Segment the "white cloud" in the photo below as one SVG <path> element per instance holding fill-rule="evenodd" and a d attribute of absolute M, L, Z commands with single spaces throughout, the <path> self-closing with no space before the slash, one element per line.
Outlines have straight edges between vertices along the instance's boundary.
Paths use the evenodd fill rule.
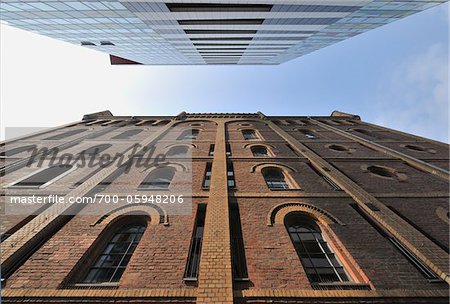
<path fill-rule="evenodd" d="M 374 123 L 442 141 L 449 142 L 449 106 L 448 47 L 443 43 L 437 43 L 429 47 L 423 52 L 394 65 L 392 71 L 380 85 L 380 94 L 375 99 L 378 103 L 374 105 Z"/>

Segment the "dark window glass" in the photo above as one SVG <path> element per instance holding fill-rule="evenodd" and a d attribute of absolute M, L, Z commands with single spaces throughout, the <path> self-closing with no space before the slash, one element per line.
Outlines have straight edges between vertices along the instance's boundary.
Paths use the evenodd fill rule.
<path fill-rule="evenodd" d="M 427 150 L 423 147 L 417 145 L 413 145 L 407 144 L 409 145 L 405 145 L 405 149 L 406 148 L 410 150 L 422 152 L 426 151 Z"/>
<path fill-rule="evenodd" d="M 5 156 L 9 157 L 26 151 L 32 152 L 31 151 L 36 148 L 36 145 L 27 145 L 25 146 L 17 147 L 0 153 L 0 156 Z"/>
<path fill-rule="evenodd" d="M 323 237 L 320 229 L 314 220 L 306 216 L 299 214 L 293 214 L 286 218 L 285 224 L 295 248 L 307 275 L 311 283 L 345 282 L 349 280 L 341 264 L 329 247 L 326 241 Z"/>
<path fill-rule="evenodd" d="M 156 125 L 158 126 L 162 126 L 167 124 L 171 121 L 167 120 L 161 120 L 163 121 L 159 121 Z"/>
<path fill-rule="evenodd" d="M 230 144 L 226 144 L 226 156 L 231 156 L 232 154 L 231 150 L 231 146 Z"/>
<path fill-rule="evenodd" d="M 244 244 L 241 227 L 241 223 L 239 211 L 239 208 L 237 204 L 230 204 L 230 224 L 231 240 L 232 258 L 233 276 L 235 280 L 247 279 L 248 275 L 246 261 Z"/>
<path fill-rule="evenodd" d="M 111 144 L 101 144 L 89 148 L 80 152 L 80 154 L 89 155 L 89 156 L 98 155 L 98 154 L 112 146 Z"/>
<path fill-rule="evenodd" d="M 180 140 L 193 140 L 197 139 L 199 132 L 199 130 L 195 129 L 190 129 L 192 130 L 187 130 L 183 131 L 181 135 L 176 139 Z"/>
<path fill-rule="evenodd" d="M 181 156 L 187 154 L 188 150 L 188 147 L 186 146 L 174 146 L 176 147 L 171 147 L 167 153 L 167 156 Z"/>
<path fill-rule="evenodd" d="M 384 177 L 392 178 L 396 177 L 395 170 L 382 167 L 374 165 L 370 165 L 372 166 L 367 167 L 367 170 L 372 173 L 379 176 Z"/>
<path fill-rule="evenodd" d="M 193 236 L 192 236 L 188 258 L 184 276 L 186 280 L 187 279 L 195 279 L 198 277 L 198 273 L 200 261 L 202 244 L 204 227 L 205 224 L 206 206 L 205 204 L 199 204 L 197 208 L 197 213 Z"/>
<path fill-rule="evenodd" d="M 299 130 L 303 135 L 309 139 L 318 139 L 318 137 L 312 132 L 314 131 L 306 130 Z"/>
<path fill-rule="evenodd" d="M 168 9 L 172 12 L 228 12 L 268 12 L 272 9 L 272 5 L 262 4 L 239 4 L 217 3 L 166 3 Z"/>
<path fill-rule="evenodd" d="M 209 156 L 214 156 L 215 144 L 210 144 L 209 152 Z"/>
<path fill-rule="evenodd" d="M 290 125 L 296 125 L 299 123 L 297 121 L 293 120 L 286 120 L 286 124 L 287 123 Z"/>
<path fill-rule="evenodd" d="M 73 130 L 69 131 L 59 134 L 43 139 L 46 140 L 57 140 L 64 139 L 64 138 L 72 136 L 79 133 L 85 132 L 88 129 L 75 129 L 77 130 Z"/>
<path fill-rule="evenodd" d="M 263 168 L 262 173 L 266 182 L 267 186 L 271 189 L 289 189 L 289 184 L 285 181 L 285 177 L 283 173 L 280 169 L 276 168 Z"/>
<path fill-rule="evenodd" d="M 242 130 L 242 134 L 245 140 L 254 140 L 259 138 L 256 135 L 255 131 L 251 130 Z"/>
<path fill-rule="evenodd" d="M 35 187 L 39 187 L 45 184 L 59 176 L 63 174 L 74 167 L 71 165 L 56 165 L 45 169 L 33 175 L 14 184 L 14 186 Z"/>
<path fill-rule="evenodd" d="M 268 156 L 268 152 L 266 147 L 262 146 L 254 146 L 250 148 L 254 157 L 266 157 Z"/>
<path fill-rule="evenodd" d="M 142 236 L 146 228 L 146 225 L 131 225 L 123 228 L 116 233 L 115 233 L 91 267 L 83 281 L 83 283 L 95 283 L 118 282 L 126 268 L 126 267 Z"/>
<path fill-rule="evenodd" d="M 363 129 L 353 129 L 353 131 L 359 133 L 373 138 L 377 138 L 371 131 Z"/>
<path fill-rule="evenodd" d="M 159 167 L 150 172 L 140 185 L 139 188 L 146 189 L 168 189 L 175 174 L 176 170 L 172 167 Z"/>
<path fill-rule="evenodd" d="M 206 164 L 204 179 L 203 184 L 203 188 L 209 188 L 211 180 L 212 168 L 212 163 L 209 162 L 207 163 Z"/>
<path fill-rule="evenodd" d="M 131 130 L 128 130 L 124 132 L 113 137 L 112 139 L 129 139 L 138 134 L 142 132 L 144 130 L 140 129 L 135 129 Z"/>
<path fill-rule="evenodd" d="M 235 185 L 234 167 L 232 162 L 227 162 L 227 178 L 228 188 L 235 188 L 236 184 Z"/>

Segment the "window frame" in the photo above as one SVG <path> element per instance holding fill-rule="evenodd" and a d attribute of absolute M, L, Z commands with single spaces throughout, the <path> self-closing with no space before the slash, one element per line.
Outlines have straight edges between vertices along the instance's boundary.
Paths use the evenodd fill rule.
<path fill-rule="evenodd" d="M 70 272 L 66 279 L 61 283 L 61 288 L 69 289 L 73 289 L 73 287 L 79 288 L 102 287 L 118 287 L 121 281 L 110 283 L 84 283 L 82 282 L 90 270 L 92 265 L 95 263 L 106 247 L 109 242 L 121 227 L 134 224 L 141 224 L 146 226 L 142 236 L 144 236 L 151 223 L 150 224 L 151 218 L 147 215 L 142 215 L 127 214 L 120 216 L 108 224 L 98 235 L 91 245 L 86 251 L 80 260 Z M 133 253 L 135 253 L 138 246 L 137 245 Z M 95 259 L 91 259 L 94 255 Z M 126 269 L 125 267 L 124 274 Z M 123 273 L 121 277 L 122 279 Z"/>
<path fill-rule="evenodd" d="M 316 219 L 309 215 L 301 212 L 292 212 L 284 217 L 284 225 L 294 248 L 311 285 L 332 284 L 343 284 L 354 283 L 353 278 L 347 270 L 333 247 L 332 241 L 328 240 L 328 236 L 321 228 L 319 223 Z M 338 279 L 334 281 L 318 280 L 313 280 L 307 269 L 312 268 L 316 274 L 320 279 L 320 275 L 317 269 L 326 269 L 331 268 Z M 306 264 L 304 259 L 308 259 L 312 260 L 311 254 L 324 256 L 328 266 L 316 266 L 312 262 L 310 266 Z M 290 229 L 297 220 L 297 226 L 310 231 L 304 233 L 308 233 L 309 233 L 313 236 L 312 240 L 302 240 L 299 234 L 303 233 L 298 231 L 298 229 L 294 232 Z M 310 252 L 313 246 L 305 246 L 305 241 L 317 244 L 317 248 L 321 251 L 317 253 Z M 301 244 L 301 246 L 296 245 L 293 235 L 295 232 Z M 304 252 L 300 252 L 299 246 L 303 248 Z M 338 267 L 342 270 L 341 274 L 337 271 Z M 309 226 L 317 230 L 306 228 Z M 340 276 L 345 275 L 345 280 Z M 297 217 L 296 221 L 291 218 Z M 334 262 L 329 258 L 334 258 Z M 319 233 L 320 238 L 316 237 Z M 307 257 L 302 256 L 307 254 Z"/>
<path fill-rule="evenodd" d="M 280 191 L 287 190 L 291 190 L 293 189 L 292 184 L 288 182 L 288 179 L 284 170 L 280 168 L 271 166 L 266 167 L 261 169 L 261 174 L 262 174 L 267 187 L 271 190 L 276 190 Z M 265 174 L 263 172 L 269 170 L 274 170 L 281 174 L 283 178 L 283 182 L 282 183 L 286 186 L 280 187 L 272 187 L 270 186 Z"/>
<path fill-rule="evenodd" d="M 241 133 L 244 139 L 244 140 L 248 141 L 252 141 L 261 140 L 262 138 L 258 132 L 254 129 L 240 129 Z M 246 132 L 252 132 L 253 135 L 254 133 L 254 138 L 249 138 L 243 133 Z"/>
<path fill-rule="evenodd" d="M 140 183 L 137 188 L 137 190 L 141 190 L 146 191 L 150 190 L 153 191 L 170 191 L 170 187 L 175 177 L 177 171 L 175 167 L 168 165 L 164 165 L 162 166 L 156 167 L 148 173 L 145 177 Z M 146 181 L 148 177 L 156 173 L 154 172 L 158 170 L 162 170 L 164 169 L 169 169 L 174 172 L 173 173 L 173 174 L 167 186 L 168 187 L 153 187 L 149 185 L 143 185 Z M 149 178 L 148 182 L 152 181 Z"/>
<path fill-rule="evenodd" d="M 77 166 L 73 165 L 69 165 L 73 167 L 43 184 L 39 186 L 35 186 L 15 185 L 25 180 L 28 178 L 45 170 L 55 166 L 60 166 L 58 165 L 52 165 L 54 166 L 49 166 L 42 168 L 41 168 L 26 175 L 10 183 L 3 187 L 3 188 L 26 189 L 41 189 L 45 188 L 54 183 L 60 179 L 71 173 L 77 169 Z"/>

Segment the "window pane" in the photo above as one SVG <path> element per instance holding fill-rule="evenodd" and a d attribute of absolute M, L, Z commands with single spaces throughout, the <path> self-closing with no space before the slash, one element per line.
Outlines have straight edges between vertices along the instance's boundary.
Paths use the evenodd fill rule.
<path fill-rule="evenodd" d="M 304 267 L 309 279 L 312 283 L 323 282 L 331 282 L 348 281 L 349 279 L 338 259 L 331 251 L 323 237 L 319 227 L 311 218 L 301 214 L 295 214 L 290 216 L 286 220 L 286 226 L 303 266 Z"/>
<path fill-rule="evenodd" d="M 134 225 L 125 227 L 121 230 L 114 234 L 109 243 L 105 247 L 101 255 L 96 260 L 83 281 L 83 282 L 87 283 L 118 282 L 125 269 L 132 255 L 138 244 L 138 242 L 145 230 L 146 226 L 144 225 Z"/>

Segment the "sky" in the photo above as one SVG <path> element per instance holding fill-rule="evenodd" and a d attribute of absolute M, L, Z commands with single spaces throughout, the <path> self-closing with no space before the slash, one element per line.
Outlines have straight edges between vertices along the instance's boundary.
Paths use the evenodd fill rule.
<path fill-rule="evenodd" d="M 334 110 L 358 114 L 365 121 L 449 143 L 449 4 L 446 3 L 279 65 L 257 66 L 111 66 L 107 54 L 59 41 L 0 24 L 1 63 L 0 85 L 1 103 L 1 138 L 4 139 L 4 127 L 52 127 L 79 120 L 85 114 L 109 109 L 114 115 L 175 115 L 181 112 L 262 112 L 267 115 L 329 115 Z"/>

